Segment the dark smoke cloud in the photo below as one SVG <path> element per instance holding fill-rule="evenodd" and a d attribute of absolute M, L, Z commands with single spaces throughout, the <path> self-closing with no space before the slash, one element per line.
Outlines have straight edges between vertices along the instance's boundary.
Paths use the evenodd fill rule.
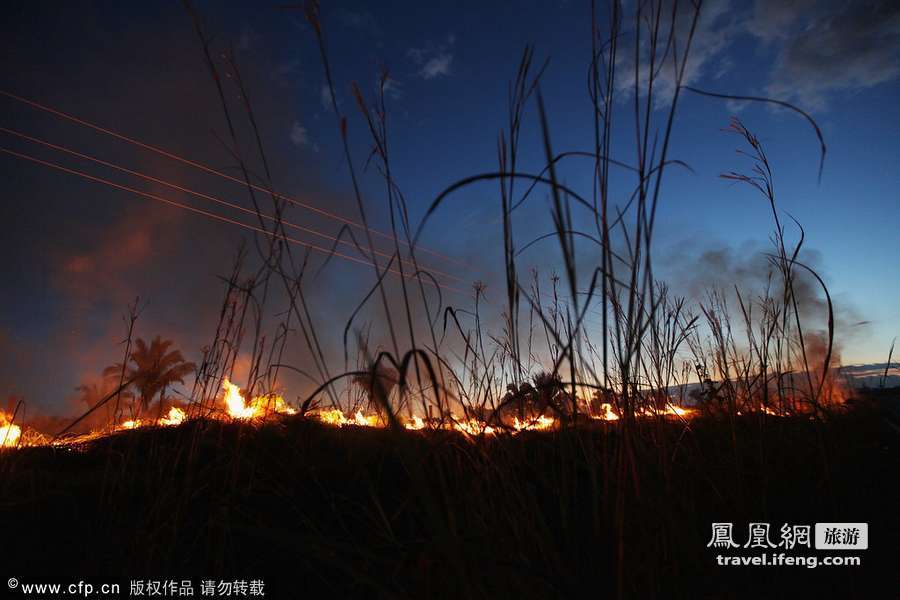
<path fill-rule="evenodd" d="M 769 258 L 774 249 L 755 242 L 747 242 L 739 246 L 724 244 L 699 244 L 694 240 L 676 246 L 658 258 L 663 278 L 674 293 L 682 295 L 693 303 L 706 302 L 710 292 L 716 291 L 725 295 L 736 323 L 743 323 L 737 298 L 738 291 L 746 302 L 757 303 L 769 288 L 769 294 L 780 300 L 782 284 L 778 271 Z M 795 266 L 793 290 L 801 316 L 804 333 L 810 346 L 810 352 L 823 355 L 827 338 L 828 320 L 827 301 L 821 285 L 804 269 Z M 857 308 L 843 298 L 832 296 L 835 325 L 835 343 L 834 358 L 839 359 L 841 346 L 852 337 L 865 334 L 865 325 Z M 822 263 L 821 254 L 813 248 L 800 251 L 797 261 L 817 272 L 828 284 L 828 274 Z"/>
<path fill-rule="evenodd" d="M 829 93 L 844 91 L 856 91 L 894 80 L 900 73 L 900 5 L 892 0 L 861 0 L 846 2 L 804 0 L 796 2 L 778 2 L 757 0 L 747 29 L 766 43 L 775 45 L 778 53 L 767 91 L 770 96 L 796 101 L 808 107 L 819 109 L 825 108 Z"/>

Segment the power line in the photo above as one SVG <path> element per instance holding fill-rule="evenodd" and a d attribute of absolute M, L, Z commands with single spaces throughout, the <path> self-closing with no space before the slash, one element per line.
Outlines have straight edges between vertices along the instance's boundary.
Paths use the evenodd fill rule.
<path fill-rule="evenodd" d="M 232 202 L 201 192 L 184 187 L 177 184 L 94 157 L 11 129 L 0 127 L 1 131 L 38 144 L 129 174 L 189 194 L 256 216 L 260 216 L 269 220 L 278 222 L 279 218 L 253 210 Z M 317 230 L 292 223 L 280 218 L 280 222 L 289 227 L 342 244 L 357 248 L 355 244 Z M 464 279 L 445 272 L 430 268 L 425 270 L 433 274 L 438 274 L 450 279 L 465 283 Z M 393 255 L 375 250 L 375 254 L 390 259 Z M 410 261 L 400 258 L 405 264 L 415 267 Z"/>
<path fill-rule="evenodd" d="M 210 218 L 245 228 L 272 237 L 275 233 L 227 217 L 133 188 L 60 165 L 8 149 L 0 147 L 2 152 L 96 182 L 193 212 Z M 18 132 L 0 126 L 0 130 L 94 162 L 192 194 L 256 215 L 255 211 L 223 200 L 184 188 L 175 184 L 122 167 Z M 335 251 L 329 250 L 307 242 L 286 236 L 278 235 L 277 237 L 330 256 L 334 256 L 369 266 L 371 262 Z M 471 294 L 448 285 L 437 282 L 437 287 L 467 297 Z M 542 291 L 541 296 L 552 301 L 554 297 Z M 585 317 L 581 322 L 596 325 L 597 323 Z M 398 277 L 402 274 L 397 270 L 391 267 L 390 272 Z M 336 238 L 310 230 L 315 234 L 334 240 Z M 426 277 L 425 281 L 434 286 L 435 282 Z M 556 298 L 563 304 L 568 304 L 567 300 Z M 407 278 L 413 278 L 413 274 L 403 274 Z M 459 277 L 444 274 L 450 277 L 462 281 Z M 376 252 L 380 255 L 389 258 L 385 253 Z M 268 215 L 262 215 L 272 220 L 276 219 Z M 307 228 L 295 226 L 303 231 Z"/>
<path fill-rule="evenodd" d="M 0 94 L 38 109 L 100 132 L 190 166 L 220 177 L 243 186 L 248 186 L 255 190 L 271 195 L 276 198 L 280 199 L 359 229 L 366 230 L 365 226 L 357 222 L 320 208 L 247 181 L 239 179 L 196 161 L 179 156 L 164 149 L 141 141 L 37 102 L 0 89 Z M 421 246 L 416 246 L 419 250 L 431 254 L 444 260 L 466 266 L 464 262 Z M 368 227 L 371 233 L 389 240 L 396 241 L 394 236 Z M 401 240 L 396 240 L 400 244 L 409 247 L 408 243 Z"/>
<path fill-rule="evenodd" d="M 253 231 L 274 237 L 303 246 L 329 256 L 334 256 L 365 265 L 371 266 L 371 262 L 349 255 L 326 249 L 316 245 L 283 235 L 277 235 L 264 229 L 235 220 L 221 215 L 127 186 L 102 178 L 12 150 L 0 147 L 1 152 L 99 183 L 186 210 L 217 220 L 242 227 Z M 430 285 L 462 295 L 469 295 L 461 290 L 424 278 Z M 395 268 L 388 269 L 392 274 L 401 275 Z M 415 275 L 406 275 L 408 279 Z"/>
<path fill-rule="evenodd" d="M 121 190 L 125 191 L 230 224 L 236 225 L 252 231 L 274 237 L 275 233 L 230 218 L 124 185 L 99 177 L 5 148 L 0 147 L 1 152 Z M 65 148 L 6 128 L 0 126 L 0 130 L 95 162 L 189 193 L 197 195 L 255 215 L 256 212 L 220 199 L 187 189 L 174 184 L 121 167 Z M 369 266 L 371 262 L 336 251 L 329 250 L 310 243 L 283 235 L 276 235 L 280 239 L 306 247 L 326 255 L 340 258 Z M 425 277 L 427 284 L 467 297 L 471 294 L 459 289 Z M 581 322 L 597 325 L 595 321 L 585 317 Z M 388 271 L 397 276 L 401 276 L 400 271 L 392 268 Z M 542 292 L 540 295 L 550 300 L 555 300 L 548 293 Z M 415 277 L 412 274 L 401 274 L 408 279 Z M 336 239 L 325 234 L 315 233 L 330 239 Z M 557 298 L 556 301 L 567 304 L 566 300 Z M 274 216 L 262 215 L 273 220 Z M 390 257 L 378 251 L 381 256 Z M 460 281 L 458 277 L 450 276 Z"/>

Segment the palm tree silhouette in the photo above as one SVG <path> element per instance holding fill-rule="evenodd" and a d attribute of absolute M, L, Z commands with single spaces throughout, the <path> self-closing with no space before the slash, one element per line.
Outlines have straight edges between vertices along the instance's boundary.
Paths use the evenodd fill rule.
<path fill-rule="evenodd" d="M 184 383 L 184 378 L 195 370 L 196 366 L 191 362 L 186 362 L 180 351 L 170 349 L 174 342 L 170 340 L 163 340 L 157 335 L 149 345 L 142 339 L 138 338 L 135 342 L 135 346 L 129 357 L 129 364 L 125 371 L 125 379 L 133 379 L 132 385 L 137 391 L 142 412 L 146 410 L 157 395 L 162 395 L 166 387 L 174 383 Z M 119 363 L 104 369 L 104 376 L 108 377 L 121 375 L 123 365 Z"/>

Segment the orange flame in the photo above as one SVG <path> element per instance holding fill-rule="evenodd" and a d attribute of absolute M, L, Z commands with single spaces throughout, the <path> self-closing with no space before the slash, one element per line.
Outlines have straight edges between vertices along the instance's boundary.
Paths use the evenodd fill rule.
<path fill-rule="evenodd" d="M 497 429 L 477 419 L 471 418 L 470 419 L 458 420 L 456 416 L 452 416 L 452 428 L 457 431 L 464 433 L 471 436 L 486 435 L 494 435 L 497 431 Z"/>
<path fill-rule="evenodd" d="M 329 410 L 321 409 L 309 412 L 310 416 L 317 419 L 326 424 L 340 427 L 347 425 L 351 425 L 367 427 L 376 427 L 380 425 L 378 415 L 364 415 L 361 410 L 357 410 L 352 418 L 347 418 L 340 409 L 335 408 Z"/>
<path fill-rule="evenodd" d="M 310 415 L 324 423 L 335 426 L 341 426 L 347 423 L 347 421 L 342 411 L 338 409 L 332 409 L 330 410 L 319 410 L 310 412 Z"/>
<path fill-rule="evenodd" d="M 21 427 L 10 422 L 5 414 L 0 411 L 0 447 L 16 447 L 21 436 Z"/>
<path fill-rule="evenodd" d="M 353 419 L 352 424 L 360 426 L 364 426 L 373 427 L 378 425 L 378 419 L 377 415 L 364 415 L 359 409 L 355 414 Z"/>
<path fill-rule="evenodd" d="M 602 403 L 601 406 L 604 412 L 600 415 L 593 418 L 609 421 L 614 421 L 619 419 L 619 417 L 612 409 L 612 405 L 609 403 Z"/>
<path fill-rule="evenodd" d="M 158 424 L 164 426 L 174 426 L 179 425 L 185 421 L 186 415 L 184 411 L 178 407 L 172 406 L 166 416 L 159 419 Z"/>
<path fill-rule="evenodd" d="M 514 417 L 512 423 L 504 422 L 501 426 L 480 418 L 452 414 L 438 421 L 414 415 L 399 419 L 406 430 L 416 431 L 428 428 L 456 431 L 470 437 L 489 436 L 504 433 L 515 435 L 523 431 L 545 431 L 555 429 L 561 425 L 556 417 L 543 414 L 528 418 Z M 298 413 L 280 395 L 270 394 L 253 397 L 248 403 L 239 386 L 225 378 L 222 385 L 222 401 L 224 410 L 210 417 L 216 419 L 260 420 Z M 13 448 L 31 446 L 76 446 L 109 434 L 109 430 L 97 431 L 61 439 L 50 439 L 33 430 L 13 423 L 8 415 L 0 411 L 0 446 Z M 339 427 L 349 426 L 382 428 L 388 425 L 382 416 L 357 410 L 352 415 L 338 408 L 326 409 L 320 408 L 309 411 L 308 416 L 328 425 Z M 703 407 L 684 407 L 667 401 L 662 409 L 653 404 L 634 409 L 634 417 L 639 419 L 668 418 L 691 419 L 701 414 Z M 112 428 L 112 432 L 157 426 L 176 426 L 185 422 L 187 415 L 185 409 L 173 405 L 165 415 L 157 419 L 135 418 L 127 420 Z M 603 403 L 586 413 L 591 419 L 608 422 L 619 421 L 622 417 L 611 403 Z M 737 415 L 758 413 L 781 417 L 796 414 L 795 410 L 758 405 L 753 408 L 744 407 Z M 843 393 L 838 384 L 830 382 L 829 392 L 832 398 Z"/>
<path fill-rule="evenodd" d="M 517 417 L 514 420 L 513 428 L 517 431 L 526 431 L 524 430 L 539 431 L 548 430 L 556 427 L 557 423 L 556 419 L 545 415 L 541 415 L 533 419 L 527 419 L 522 422 L 521 423 Z"/>
<path fill-rule="evenodd" d="M 409 430 L 421 430 L 425 428 L 426 424 L 424 420 L 420 417 L 418 415 L 414 415 L 410 420 L 404 423 L 404 427 Z"/>
<path fill-rule="evenodd" d="M 289 415 L 296 414 L 297 411 L 286 403 L 282 396 L 273 394 L 253 397 L 249 404 L 245 400 L 238 386 L 230 382 L 226 376 L 223 382 L 223 389 L 225 390 L 224 401 L 227 414 L 233 418 L 244 420 L 263 418 L 270 415 L 284 414 Z"/>

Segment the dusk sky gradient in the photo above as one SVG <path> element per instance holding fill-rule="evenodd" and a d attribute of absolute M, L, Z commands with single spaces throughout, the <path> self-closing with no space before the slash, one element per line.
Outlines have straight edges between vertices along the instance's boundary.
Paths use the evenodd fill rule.
<path fill-rule="evenodd" d="M 694 170 L 672 168 L 665 176 L 654 249 L 658 275 L 683 294 L 699 295 L 701 284 L 740 278 L 769 247 L 773 221 L 767 202 L 751 189 L 719 178 L 719 173 L 750 168 L 738 137 L 722 131 L 734 114 L 761 138 L 773 165 L 778 207 L 804 225 L 809 259 L 825 279 L 837 307 L 844 364 L 884 362 L 892 339 L 900 333 L 900 197 L 900 7 L 894 2 L 771 1 L 706 1 L 689 69 L 689 85 L 722 93 L 774 97 L 800 105 L 818 121 L 828 149 L 820 183 L 818 143 L 810 124 L 787 110 L 683 94 L 669 152 Z M 251 240 L 249 231 L 3 154 L 2 244 L 4 293 L 0 297 L 0 394 L 27 398 L 37 410 L 70 411 L 74 387 L 120 359 L 124 312 L 137 295 L 147 304 L 138 325 L 138 335 L 170 337 L 191 361 L 212 338 L 226 276 L 241 239 Z M 324 2 L 321 11 L 341 109 L 348 115 L 351 147 L 357 166 L 362 167 L 372 145 L 350 90 L 353 81 L 372 99 L 382 64 L 392 76 L 387 98 L 392 167 L 417 225 L 437 193 L 462 177 L 497 169 L 497 137 L 507 121 L 507 88 L 526 44 L 534 44 L 537 63 L 550 59 L 542 85 L 554 150 L 590 150 L 594 141 L 586 78 L 590 54 L 590 2 L 566 1 L 495 2 Z M 2 25 L 2 89 L 240 177 L 224 144 L 228 130 L 193 24 L 182 3 L 91 3 L 11 2 Z M 216 49 L 232 47 L 249 91 L 278 191 L 356 220 L 356 209 L 314 36 L 301 11 L 276 3 L 196 2 Z M 501 226 L 496 182 L 473 186 L 450 197 L 424 229 L 422 244 L 468 265 L 419 256 L 430 265 L 462 279 L 451 284 L 468 292 L 476 279 L 487 283 L 487 301 L 500 308 L 504 297 Z M 0 95 L 3 127 L 230 201 L 249 205 L 245 189 Z M 318 318 L 335 324 L 328 348 L 338 350 L 345 320 L 373 281 L 371 268 L 333 258 L 310 285 Z M 253 224 L 249 216 L 1 132 L 3 147 Z M 546 191 L 537 191 L 516 217 L 518 244 L 553 230 Z M 530 105 L 523 128 L 522 165 L 536 173 L 544 163 L 537 111 Z M 622 161 L 635 160 L 629 89 L 623 89 L 614 148 Z M 375 229 L 389 230 L 382 181 L 371 166 L 362 180 Z M 576 158 L 560 167 L 560 177 L 569 187 L 590 192 L 592 167 Z M 335 236 L 341 224 L 292 206 L 285 217 L 291 222 Z M 522 254 L 523 268 L 561 269 L 553 241 Z M 614 203 L 625 204 L 628 180 L 623 173 Z M 294 231 L 298 238 L 330 248 L 330 241 Z M 448 301 L 467 307 L 469 295 L 446 297 Z M 234 85 L 224 82 L 230 101 L 237 106 Z M 596 251 L 585 247 L 584 256 L 596 261 Z"/>

